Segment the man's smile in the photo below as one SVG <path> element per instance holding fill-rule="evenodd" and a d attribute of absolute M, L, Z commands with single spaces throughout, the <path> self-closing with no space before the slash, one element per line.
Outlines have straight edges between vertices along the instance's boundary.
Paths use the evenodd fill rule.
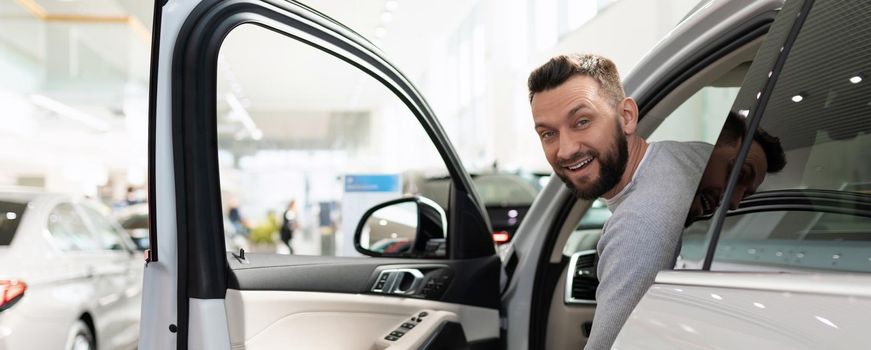
<path fill-rule="evenodd" d="M 575 162 L 565 166 L 562 167 L 570 172 L 572 172 L 577 171 L 589 165 L 596 158 L 593 156 L 589 156 L 578 160 Z"/>

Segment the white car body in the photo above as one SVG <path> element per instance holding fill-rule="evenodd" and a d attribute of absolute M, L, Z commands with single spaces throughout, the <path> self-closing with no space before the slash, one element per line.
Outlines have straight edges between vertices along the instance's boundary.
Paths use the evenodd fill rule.
<path fill-rule="evenodd" d="M 61 203 L 71 203 L 90 229 L 94 224 L 83 210 L 97 210 L 94 206 L 62 195 L 27 192 L 0 192 L 0 201 L 28 203 L 10 246 L 0 246 L 0 280 L 20 280 L 27 284 L 27 289 L 19 301 L 0 313 L 0 349 L 72 349 L 77 324 L 83 321 L 96 336 L 96 344 L 101 349 L 134 349 L 138 338 L 139 305 L 141 296 L 142 260 L 131 248 L 131 243 L 115 223 L 120 240 L 124 240 L 124 246 L 117 250 L 64 251 L 49 231 L 48 227 L 52 210 Z"/>

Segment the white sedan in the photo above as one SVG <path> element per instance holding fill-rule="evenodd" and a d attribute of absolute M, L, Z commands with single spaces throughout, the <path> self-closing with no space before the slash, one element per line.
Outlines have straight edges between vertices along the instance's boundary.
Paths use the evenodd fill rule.
<path fill-rule="evenodd" d="M 0 350 L 33 349 L 131 349 L 136 347 L 142 285 L 142 259 L 118 225 L 101 212 L 99 206 L 62 195 L 22 191 L 2 191 L 0 195 Z"/>

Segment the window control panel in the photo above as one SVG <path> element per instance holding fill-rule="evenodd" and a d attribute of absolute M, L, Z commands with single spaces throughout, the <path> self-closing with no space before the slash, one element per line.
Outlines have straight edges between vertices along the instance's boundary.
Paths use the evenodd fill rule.
<path fill-rule="evenodd" d="M 384 337 L 385 340 L 392 341 L 396 341 L 423 322 L 429 314 L 427 311 L 422 311 L 415 314 L 411 315 L 410 320 L 403 322 L 401 325 Z"/>
<path fill-rule="evenodd" d="M 383 330 L 383 333 L 375 333 L 374 345 L 369 349 L 376 350 L 412 350 L 424 348 L 424 344 L 437 333 L 446 322 L 451 322 L 460 323 L 460 318 L 456 313 L 444 310 L 424 309 L 418 309 L 416 312 L 405 315 L 394 315 L 395 324 L 386 326 Z"/>

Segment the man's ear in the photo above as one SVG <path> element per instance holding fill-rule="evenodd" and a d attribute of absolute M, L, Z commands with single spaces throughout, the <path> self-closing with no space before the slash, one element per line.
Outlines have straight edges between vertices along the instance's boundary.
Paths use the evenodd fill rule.
<path fill-rule="evenodd" d="M 626 136 L 635 134 L 638 120 L 638 106 L 632 97 L 626 97 L 616 105 L 620 123 Z"/>

